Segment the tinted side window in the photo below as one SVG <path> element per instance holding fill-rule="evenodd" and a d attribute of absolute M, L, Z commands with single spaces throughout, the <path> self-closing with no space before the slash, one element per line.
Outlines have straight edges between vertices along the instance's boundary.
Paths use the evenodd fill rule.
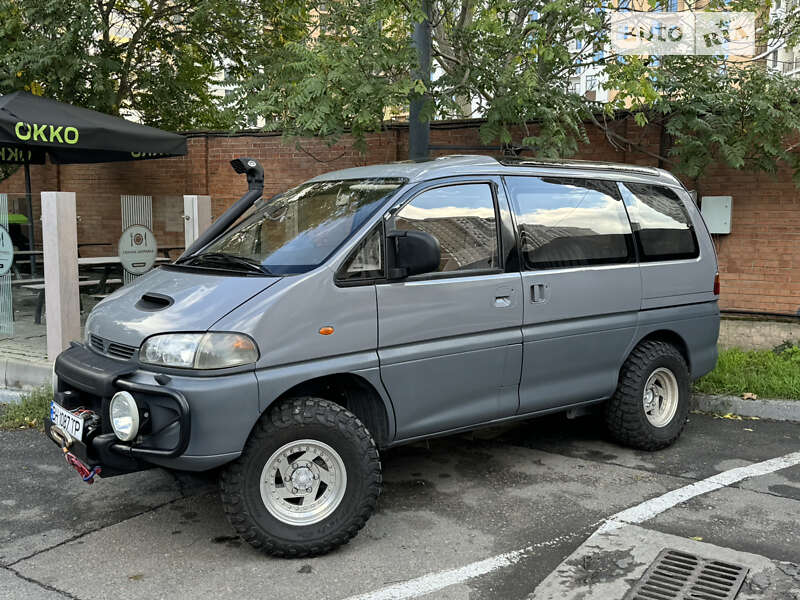
<path fill-rule="evenodd" d="M 423 192 L 400 210 L 395 217 L 395 228 L 399 230 L 417 230 L 427 232 L 438 239 L 441 249 L 441 261 L 437 272 L 448 272 L 466 270 L 482 270 L 498 268 L 499 261 L 498 256 L 497 224 L 493 194 L 489 184 L 462 184 L 436 188 Z"/>
<path fill-rule="evenodd" d="M 615 183 L 605 181 L 574 178 L 528 177 L 507 177 L 506 181 L 517 217 L 524 266 L 529 270 L 571 267 L 575 266 L 626 263 L 635 261 L 630 225 Z"/>
<path fill-rule="evenodd" d="M 696 258 L 699 254 L 698 242 L 685 207 L 675 192 L 668 188 L 644 184 L 624 183 L 619 186 L 628 209 L 639 248 L 640 262 L 647 262 Z"/>

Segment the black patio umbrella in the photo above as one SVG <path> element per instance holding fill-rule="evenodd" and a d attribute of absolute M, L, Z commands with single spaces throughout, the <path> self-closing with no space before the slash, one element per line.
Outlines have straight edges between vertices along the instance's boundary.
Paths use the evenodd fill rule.
<path fill-rule="evenodd" d="M 138 124 L 116 117 L 23 92 L 15 92 L 0 97 L 0 163 L 24 165 L 31 249 L 33 241 L 33 223 L 29 164 L 44 164 L 45 155 L 49 155 L 52 162 L 58 164 L 113 162 L 152 159 L 183 155 L 187 153 L 186 140 L 183 136 Z"/>

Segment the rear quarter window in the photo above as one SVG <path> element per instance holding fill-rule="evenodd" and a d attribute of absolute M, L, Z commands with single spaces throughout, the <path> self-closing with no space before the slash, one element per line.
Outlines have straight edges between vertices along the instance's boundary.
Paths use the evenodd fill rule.
<path fill-rule="evenodd" d="M 528 270 L 553 269 L 579 266 L 629 263 L 635 261 L 631 228 L 615 182 L 578 178 L 538 177 L 505 177 L 516 215 L 524 267 Z"/>
<path fill-rule="evenodd" d="M 699 256 L 698 241 L 686 208 L 676 193 L 670 188 L 645 184 L 629 183 L 620 183 L 619 186 L 628 211 L 638 248 L 640 262 L 650 262 L 672 260 L 692 259 Z"/>

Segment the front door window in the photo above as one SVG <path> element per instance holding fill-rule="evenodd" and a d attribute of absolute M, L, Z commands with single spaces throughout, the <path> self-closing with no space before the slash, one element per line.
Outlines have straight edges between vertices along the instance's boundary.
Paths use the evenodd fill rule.
<path fill-rule="evenodd" d="M 476 183 L 437 187 L 421 193 L 394 216 L 394 227 L 399 230 L 414 230 L 423 231 L 435 237 L 439 242 L 441 249 L 441 260 L 437 272 L 494 270 L 499 268 L 497 228 L 497 220 L 491 186 L 487 183 Z"/>

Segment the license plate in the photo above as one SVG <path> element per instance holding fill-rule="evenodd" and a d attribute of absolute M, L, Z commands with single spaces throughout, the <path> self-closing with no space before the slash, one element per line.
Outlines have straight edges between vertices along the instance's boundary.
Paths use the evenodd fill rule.
<path fill-rule="evenodd" d="M 82 441 L 82 436 L 84 423 L 82 418 L 76 416 L 52 400 L 50 415 L 51 422 L 65 432 L 72 438 L 78 441 Z"/>

